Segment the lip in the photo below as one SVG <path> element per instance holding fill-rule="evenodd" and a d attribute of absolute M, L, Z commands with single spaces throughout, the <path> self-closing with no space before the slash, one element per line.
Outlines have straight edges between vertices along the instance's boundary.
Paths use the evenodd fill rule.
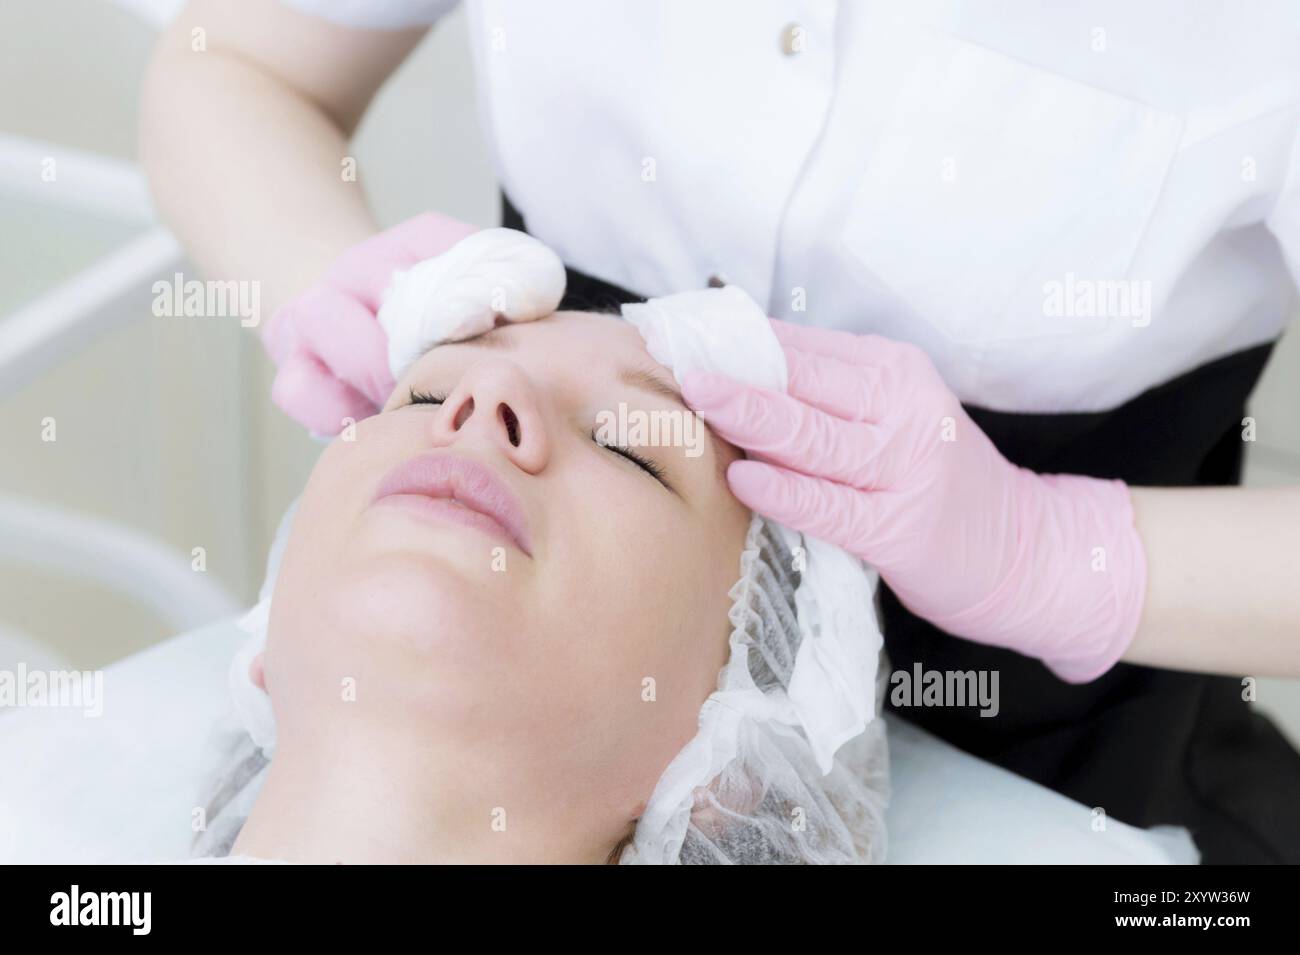
<path fill-rule="evenodd" d="M 514 493 L 489 467 L 473 460 L 444 452 L 432 452 L 410 459 L 391 469 L 382 480 L 372 503 L 385 502 L 404 505 L 441 519 L 472 527 L 508 541 L 528 556 L 532 556 L 529 526 L 523 509 Z"/>

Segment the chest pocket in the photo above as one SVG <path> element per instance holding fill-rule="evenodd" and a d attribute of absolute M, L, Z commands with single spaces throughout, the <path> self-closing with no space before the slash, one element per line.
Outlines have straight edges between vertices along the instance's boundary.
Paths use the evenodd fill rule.
<path fill-rule="evenodd" d="M 1114 312 L 1140 307 L 1140 276 L 1130 276 L 1130 266 L 1152 214 L 1181 135 L 1182 118 L 947 35 L 899 28 L 881 44 L 884 61 L 873 70 L 887 88 L 867 98 L 866 160 L 840 236 L 853 257 L 915 312 L 957 343 L 981 344 L 1094 333 L 1127 316 Z"/>

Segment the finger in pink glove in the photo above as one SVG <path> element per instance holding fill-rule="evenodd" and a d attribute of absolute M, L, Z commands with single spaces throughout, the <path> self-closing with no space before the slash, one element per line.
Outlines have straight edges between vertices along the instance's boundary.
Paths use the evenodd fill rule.
<path fill-rule="evenodd" d="M 347 419 L 359 420 L 376 412 L 387 399 L 394 385 L 388 363 L 386 335 L 375 317 L 394 272 L 440 254 L 478 228 L 430 211 L 377 234 L 343 253 L 316 283 L 277 309 L 263 330 L 263 343 L 278 368 L 271 399 L 285 412 L 317 434 L 337 435 Z"/>

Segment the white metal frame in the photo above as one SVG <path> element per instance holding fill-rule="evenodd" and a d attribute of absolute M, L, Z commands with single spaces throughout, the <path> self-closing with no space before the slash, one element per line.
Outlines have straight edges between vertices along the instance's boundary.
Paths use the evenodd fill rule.
<path fill-rule="evenodd" d="M 96 335 L 120 325 L 131 311 L 113 307 L 123 298 L 180 262 L 181 250 L 173 235 L 155 223 L 144 178 L 135 164 L 0 134 L 0 187 L 25 199 L 36 199 L 148 226 L 140 236 L 73 275 L 69 280 L 0 320 L 0 398 L 12 393 L 49 368 L 84 349 Z M 215 580 L 191 569 L 190 559 L 128 526 L 0 492 L 0 561 L 21 563 L 97 584 L 149 608 L 175 630 L 184 630 L 238 611 L 239 603 Z M 47 156 L 57 159 L 59 189 L 41 191 L 40 165 Z"/>

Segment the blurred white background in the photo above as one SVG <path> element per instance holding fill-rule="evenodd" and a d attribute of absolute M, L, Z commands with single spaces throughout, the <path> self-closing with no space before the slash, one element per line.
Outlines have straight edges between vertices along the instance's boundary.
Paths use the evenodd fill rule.
<path fill-rule="evenodd" d="M 8 395 L 0 390 L 0 490 L 126 523 L 163 541 L 187 560 L 195 546 L 206 550 L 207 572 L 244 604 L 253 601 L 275 522 L 302 485 L 319 448 L 268 403 L 271 370 L 254 331 L 231 320 L 160 319 L 151 315 L 149 283 L 114 306 L 123 310 L 118 326 Z M 41 0 L 0 4 L 0 138 L 15 136 L 50 144 L 52 156 L 69 149 L 129 161 L 134 159 L 138 94 L 154 32 L 147 14 L 178 5 L 172 0 Z M 498 223 L 499 200 L 476 116 L 473 75 L 463 13 L 455 12 L 437 28 L 381 93 L 354 143 L 361 176 L 383 224 L 432 208 L 481 225 Z M 98 666 L 163 639 L 170 631 L 165 622 L 109 592 L 11 564 L 0 565 L 0 626 L 33 635 L 77 668 Z M 0 192 L 0 320 L 143 230 L 148 225 L 59 208 L 58 181 Z M 1258 441 L 1249 448 L 1249 483 L 1300 483 L 1300 334 L 1293 332 L 1281 344 L 1251 409 L 1260 422 Z M 1300 682 L 1262 681 L 1259 700 L 1300 740 Z M 57 441 L 42 441 L 42 420 L 57 421 Z M 35 175 L 10 165 L 0 165 L 4 177 Z"/>

